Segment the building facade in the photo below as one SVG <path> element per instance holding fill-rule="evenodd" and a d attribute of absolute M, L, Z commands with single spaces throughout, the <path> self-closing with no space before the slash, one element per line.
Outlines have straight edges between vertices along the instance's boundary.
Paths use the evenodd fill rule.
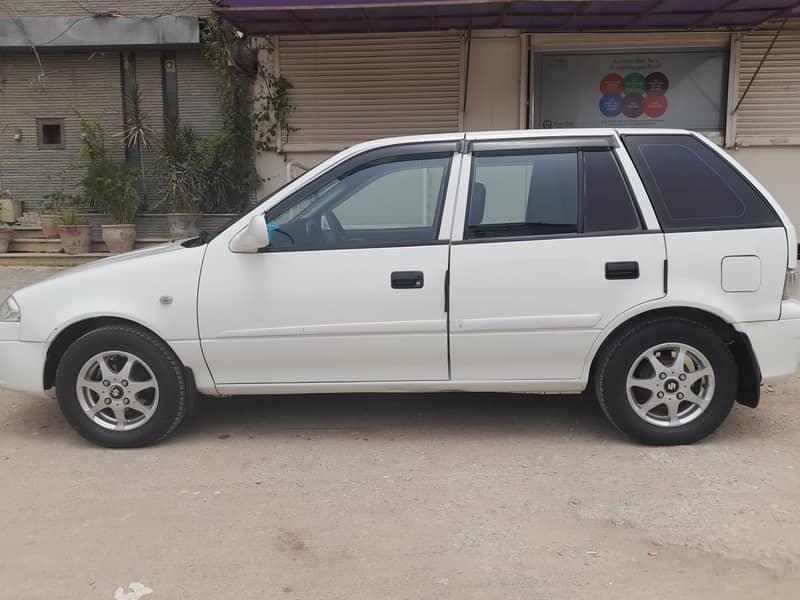
<path fill-rule="evenodd" d="M 130 105 L 131 90 L 137 87 L 141 98 L 141 113 L 156 134 L 162 132 L 167 117 L 192 126 L 200 136 L 218 133 L 222 124 L 217 78 L 205 62 L 199 49 L 201 20 L 211 15 L 212 5 L 206 1 L 126 1 L 94 0 L 87 2 L 64 0 L 1 0 L 0 5 L 0 190 L 8 190 L 23 203 L 23 211 L 35 213 L 46 195 L 61 187 L 69 194 L 77 190 L 86 160 L 81 154 L 81 120 L 97 121 L 104 127 L 110 156 L 137 164 L 140 150 L 147 165 L 153 164 L 153 153 L 138 147 L 126 148 L 121 135 Z M 148 236 L 147 223 L 140 224 L 141 235 Z"/>
<path fill-rule="evenodd" d="M 219 12 L 235 26 L 252 35 L 268 35 L 274 52 L 262 55 L 274 72 L 290 81 L 291 132 L 278 153 L 264 154 L 259 161 L 264 194 L 344 147 L 371 138 L 415 133 L 553 127 L 676 127 L 701 131 L 727 150 L 761 180 L 795 220 L 800 225 L 800 204 L 795 173 L 800 160 L 800 3 L 783 0 L 732 3 L 719 0 L 699 0 L 693 3 L 640 1 L 598 2 L 437 2 L 433 8 L 413 0 L 403 3 L 362 2 L 361 18 L 349 2 L 343 8 L 309 9 L 300 0 L 233 0 Z M 514 29 L 494 26 L 503 23 L 523 25 Z M 470 12 L 470 17 L 459 17 L 458 10 Z"/>

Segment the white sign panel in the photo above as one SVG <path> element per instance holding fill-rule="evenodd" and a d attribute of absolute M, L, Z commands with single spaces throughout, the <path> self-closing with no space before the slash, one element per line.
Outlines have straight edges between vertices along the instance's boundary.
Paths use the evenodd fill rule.
<path fill-rule="evenodd" d="M 602 127 L 654 127 L 683 128 L 701 131 L 717 132 L 724 130 L 724 111 L 726 96 L 727 53 L 723 51 L 683 51 L 606 53 L 596 54 L 537 54 L 536 69 L 535 124 L 541 128 Z"/>

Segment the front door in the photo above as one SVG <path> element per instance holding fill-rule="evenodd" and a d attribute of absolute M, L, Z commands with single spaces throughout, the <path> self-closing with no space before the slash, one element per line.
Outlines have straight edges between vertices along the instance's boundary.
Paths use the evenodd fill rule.
<path fill-rule="evenodd" d="M 475 143 L 472 155 L 468 205 L 465 210 L 463 240 L 453 242 L 451 257 L 451 355 L 453 380 L 567 380 L 580 378 L 592 347 L 603 328 L 618 315 L 638 304 L 662 296 L 665 250 L 662 232 L 645 230 L 610 139 L 558 141 L 551 147 L 519 148 L 520 144 Z"/>
<path fill-rule="evenodd" d="M 387 149 L 354 158 L 311 182 L 266 212 L 271 244 L 259 254 L 235 254 L 214 239 L 208 249 L 199 289 L 199 324 L 204 354 L 217 385 L 280 383 L 439 380 L 448 378 L 447 329 L 444 293 L 449 251 L 449 231 L 439 234 L 455 143 L 403 147 L 387 154 Z"/>

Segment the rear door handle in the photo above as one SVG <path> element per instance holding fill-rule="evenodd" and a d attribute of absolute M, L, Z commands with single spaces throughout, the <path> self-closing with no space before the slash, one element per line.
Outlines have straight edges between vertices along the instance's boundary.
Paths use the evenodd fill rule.
<path fill-rule="evenodd" d="M 639 279 L 639 264 L 635 261 L 628 261 L 626 262 L 609 262 L 605 264 L 605 277 L 609 280 L 632 279 Z"/>
<path fill-rule="evenodd" d="M 422 271 L 396 271 L 391 273 L 391 287 L 395 289 L 418 289 L 424 287 L 424 276 Z"/>

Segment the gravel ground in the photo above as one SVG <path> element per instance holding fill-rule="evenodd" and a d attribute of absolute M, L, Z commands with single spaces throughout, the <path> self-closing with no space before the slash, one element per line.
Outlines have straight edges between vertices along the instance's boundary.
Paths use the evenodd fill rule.
<path fill-rule="evenodd" d="M 138 600 L 138 583 L 154 591 L 145 599 L 483 598 L 487 599 L 748 598 L 800 598 L 800 378 L 765 390 L 758 410 L 737 406 L 724 426 L 708 440 L 690 447 L 650 448 L 629 443 L 609 426 L 590 396 L 521 396 L 485 394 L 312 396 L 210 400 L 169 440 L 156 447 L 132 451 L 107 451 L 87 444 L 66 426 L 54 401 L 0 391 L 0 598 Z M 54 269 L 0 269 L 0 294 L 50 274 Z"/>

